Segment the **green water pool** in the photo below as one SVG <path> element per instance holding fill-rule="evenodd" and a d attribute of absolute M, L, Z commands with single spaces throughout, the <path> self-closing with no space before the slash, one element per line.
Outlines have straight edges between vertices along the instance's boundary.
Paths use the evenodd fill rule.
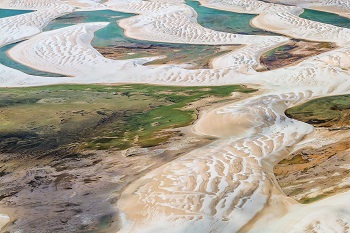
<path fill-rule="evenodd" d="M 311 20 L 315 21 L 329 24 L 337 26 L 346 28 L 350 28 L 350 19 L 336 14 L 319 11 L 307 9 L 305 9 L 305 11 L 299 16 L 302 18 Z"/>
<path fill-rule="evenodd" d="M 251 14 L 247 14 L 237 13 L 226 11 L 213 9 L 201 6 L 199 2 L 195 0 L 185 0 L 186 4 L 190 6 L 197 12 L 198 15 L 197 22 L 204 27 L 212 29 L 218 31 L 222 31 L 232 33 L 244 34 L 255 35 L 277 35 L 274 33 L 255 28 L 250 25 L 250 21 L 257 15 Z"/>
<path fill-rule="evenodd" d="M 4 9 L 0 9 L 0 18 L 2 18 L 18 15 L 28 13 L 33 11 L 27 10 L 20 10 Z"/>

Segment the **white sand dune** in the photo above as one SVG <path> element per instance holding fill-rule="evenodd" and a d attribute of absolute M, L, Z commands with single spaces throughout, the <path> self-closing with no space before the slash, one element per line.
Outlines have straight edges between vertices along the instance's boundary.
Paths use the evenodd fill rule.
<path fill-rule="evenodd" d="M 208 146 L 195 150 L 175 161 L 151 172 L 131 185 L 124 192 L 118 206 L 125 214 L 125 226 L 121 232 L 165 232 L 236 232 L 244 227 L 248 226 L 251 232 L 261 232 L 261 224 L 274 223 L 275 219 L 279 219 L 291 209 L 296 210 L 303 207 L 286 197 L 280 192 L 272 171 L 273 166 L 291 152 L 292 148 L 307 134 L 312 131 L 312 126 L 287 118 L 283 113 L 285 109 L 315 97 L 322 95 L 348 92 L 350 87 L 348 74 L 340 80 L 336 78 L 339 74 L 335 66 L 325 74 L 326 69 L 314 70 L 310 67 L 306 68 L 308 61 L 302 65 L 293 69 L 298 68 L 300 73 L 296 76 L 283 69 L 275 72 L 270 72 L 270 78 L 276 81 L 272 73 L 285 77 L 284 83 L 288 83 L 288 87 L 280 94 L 260 96 L 220 108 L 203 116 L 195 126 L 195 130 L 199 129 L 201 133 L 223 138 Z M 335 79 L 326 85 L 329 89 L 320 87 L 321 79 L 328 75 Z M 269 229 L 263 232 L 278 232 L 281 228 L 291 233 L 294 228 L 286 228 L 279 225 L 272 231 Z M 298 82 L 311 85 L 301 92 L 302 87 L 291 87 Z M 303 221 L 311 229 L 308 224 L 323 219 L 319 214 L 317 218 Z M 340 221 L 347 220 L 349 215 L 334 217 L 333 221 Z M 219 126 L 229 129 L 218 135 Z M 345 229 L 348 222 L 338 224 Z M 334 214 L 340 213 L 338 209 L 334 209 Z M 309 214 L 317 209 L 310 208 Z M 294 90 L 288 94 L 287 89 Z M 267 213 L 261 217 L 260 212 Z M 349 60 L 349 56 L 343 58 Z"/>
<path fill-rule="evenodd" d="M 46 9 L 51 7 L 55 7 L 59 6 L 68 5 L 79 8 L 79 9 L 90 10 L 95 10 L 104 9 L 107 7 L 103 4 L 104 0 L 1 0 L 0 4 L 0 8 L 11 9 L 34 10 Z"/>
<path fill-rule="evenodd" d="M 219 114 L 231 115 L 236 119 L 240 117 L 250 119 L 254 134 L 248 137 L 240 139 L 222 139 L 208 146 L 195 150 L 175 161 L 151 172 L 128 187 L 123 193 L 118 205 L 119 209 L 125 212 L 126 218 L 135 220 L 126 229 L 131 232 L 236 232 L 244 226 L 270 203 L 272 192 L 281 197 L 273 176 L 271 175 L 272 167 L 279 157 L 285 156 L 288 152 L 287 148 L 302 139 L 304 135 L 312 131 L 312 127 L 306 124 L 289 119 L 278 112 L 288 106 L 285 103 L 294 104 L 302 99 L 310 97 L 311 92 L 294 94 L 271 95 L 244 101 L 233 106 L 226 106 Z M 280 205 L 294 204 L 296 202 L 284 197 L 278 201 Z M 235 122 L 229 126 L 234 130 Z"/>
<path fill-rule="evenodd" d="M 267 2 L 285 4 L 298 6 L 300 7 L 307 8 L 324 11 L 332 13 L 334 13 L 350 18 L 350 1 L 348 0 L 319 0 L 315 1 L 305 0 L 267 0 Z"/>
<path fill-rule="evenodd" d="M 125 35 L 132 38 L 144 40 L 174 43 L 205 44 L 251 44 L 260 43 L 269 40 L 281 40 L 284 38 L 265 36 L 256 36 L 235 34 L 223 32 L 220 32 L 205 28 L 199 25 L 196 20 L 197 16 L 196 12 L 189 6 L 182 4 L 165 4 L 154 1 L 150 2 L 144 1 L 137 1 L 130 4 L 113 5 L 112 9 L 116 9 L 130 13 L 136 13 L 141 15 L 120 20 L 118 23 L 125 31 Z"/>
<path fill-rule="evenodd" d="M 33 10 L 39 10 L 41 9 L 46 10 L 47 8 L 56 7 L 60 7 L 65 6 L 65 7 L 69 6 L 62 1 L 60 0 L 1 0 L 0 4 L 0 8 L 13 9 Z"/>
<path fill-rule="evenodd" d="M 208 69 L 188 70 L 177 66 L 169 65 L 164 65 L 148 67 L 142 64 L 156 58 L 147 58 L 118 61 L 105 58 L 94 49 L 90 44 L 94 31 L 104 26 L 106 23 L 89 23 L 87 24 L 81 24 L 48 32 L 42 33 L 16 46 L 9 51 L 9 55 L 15 60 L 21 63 L 39 70 L 59 73 L 71 76 L 70 83 L 114 83 L 118 82 L 168 84 L 169 85 L 218 85 L 238 83 L 256 83 L 271 88 L 279 87 L 285 85 L 291 78 L 294 86 L 314 85 L 318 82 L 324 82 L 328 81 L 317 77 L 317 72 L 335 72 L 333 67 L 329 67 L 329 65 L 337 66 L 341 63 L 341 68 L 347 67 L 348 48 L 342 48 L 331 52 L 305 61 L 299 64 L 297 69 L 293 67 L 272 71 L 260 73 L 255 72 L 254 69 L 256 63 L 252 58 L 256 57 L 255 53 L 260 52 L 253 49 L 247 51 L 245 48 L 237 50 L 230 54 L 234 62 L 229 63 L 233 66 L 214 69 Z M 315 75 L 319 80 L 308 79 L 307 75 Z M 338 74 L 346 76 L 346 72 L 340 69 Z M 250 70 L 249 75 L 241 70 L 245 71 Z M 46 80 L 41 79 L 44 86 Z M 319 63 L 318 67 L 314 66 Z M 66 79 L 62 80 L 63 83 Z"/>
<path fill-rule="evenodd" d="M 228 1 L 222 0 L 199 0 L 203 5 L 211 8 L 232 11 L 232 12 L 251 13 L 259 14 L 251 22 L 253 26 L 261 29 L 281 34 L 294 38 L 316 41 L 333 42 L 340 44 L 348 43 L 350 30 L 346 28 L 342 28 L 327 24 L 300 18 L 299 16 L 303 11 L 299 6 L 305 6 L 299 2 L 304 2 L 302 1 L 269 1 L 272 2 L 296 4 L 297 6 L 290 6 L 254 0 L 232 0 Z M 336 5 L 343 10 L 347 8 L 348 4 L 344 0 L 341 4 L 340 1 L 308 1 L 308 5 L 323 6 L 332 6 Z M 342 12 L 343 11 L 338 9 L 337 13 Z"/>
<path fill-rule="evenodd" d="M 256 27 L 267 30 L 286 35 L 295 38 L 315 41 L 334 42 L 340 44 L 345 44 L 350 42 L 350 29 L 338 27 L 331 25 L 300 18 L 296 15 L 292 14 L 288 12 L 268 12 L 259 15 L 252 20 L 252 24 Z"/>
<path fill-rule="evenodd" d="M 59 5 L 59 6 L 33 12 L 5 18 L 0 18 L 0 47 L 12 43 L 25 39 L 36 34 L 40 33 L 42 28 L 43 28 L 52 20 L 63 15 L 70 13 L 75 9 L 68 5 Z"/>
<path fill-rule="evenodd" d="M 120 23 L 127 31 L 127 36 L 166 42 L 211 44 L 222 44 L 239 43 L 247 46 L 215 59 L 213 63 L 214 69 L 187 70 L 178 66 L 163 65 L 148 67 L 144 63 L 156 58 L 147 58 L 118 61 L 104 58 L 90 44 L 94 32 L 107 24 L 103 23 L 81 24 L 39 34 L 14 47 L 8 52 L 14 60 L 36 69 L 63 74 L 71 77 L 46 78 L 22 75 L 23 73 L 7 68 L 0 68 L 5 75 L 0 77 L 2 86 L 41 85 L 56 83 L 142 83 L 176 85 L 260 84 L 265 92 L 249 99 L 221 107 L 203 115 L 193 128 L 199 133 L 219 137 L 214 143 L 190 152 L 182 157 L 152 171 L 129 186 L 123 193 L 117 205 L 123 216 L 122 232 L 236 232 L 240 230 L 256 232 L 300 232 L 306 229 L 311 231 L 320 229 L 326 232 L 334 230 L 347 232 L 350 216 L 346 202 L 350 192 L 307 206 L 298 204 L 283 194 L 276 181 L 272 171 L 274 165 L 289 154 L 314 128 L 310 125 L 287 118 L 284 114 L 285 109 L 316 97 L 350 93 L 350 47 L 347 42 L 348 30 L 302 20 L 296 16 L 301 12 L 300 8 L 270 4 L 257 1 L 205 1 L 213 7 L 219 7 L 257 13 L 265 20 L 269 30 L 286 30 L 285 34 L 297 37 L 299 32 L 293 33 L 296 29 L 303 33 L 310 32 L 305 37 L 317 40 L 338 42 L 342 47 L 308 59 L 294 66 L 260 73 L 255 71 L 259 66 L 259 57 L 261 53 L 287 41 L 286 37 L 244 36 L 208 30 L 197 24 L 195 12 L 180 1 L 113 1 L 105 3 L 106 7 L 139 14 Z M 277 29 L 271 28 L 271 17 L 264 17 L 281 14 L 274 19 Z M 324 27 L 331 33 L 321 33 Z M 322 213 L 333 214 L 325 218 Z M 296 228 L 296 221 L 302 221 Z"/>
<path fill-rule="evenodd" d="M 290 6 L 284 5 L 279 4 L 267 3 L 267 1 L 253 0 L 198 0 L 202 5 L 211 8 L 236 12 L 241 13 L 255 14 L 259 14 L 267 12 L 289 12 L 297 14 L 302 12 L 302 8 L 294 6 Z"/>
<path fill-rule="evenodd" d="M 33 12 L 5 18 L 0 18 L 0 47 L 20 41 L 24 40 L 34 35 L 39 34 L 44 27 L 52 20 L 63 15 L 70 13 L 75 9 L 67 4 L 53 4 L 54 2 L 58 3 L 58 1 L 54 1 L 50 2 L 46 1 L 4 1 L 0 3 L 0 7 L 15 8 L 21 8 L 25 9 L 30 8 L 46 8 L 39 10 Z M 5 66 L 0 64 L 1 83 L 0 86 L 7 86 L 6 82 L 11 86 L 42 85 L 43 81 L 48 84 L 60 83 L 64 80 L 68 82 L 68 78 L 60 78 L 58 81 L 57 78 L 45 78 L 37 76 L 28 75 L 24 73 Z"/>

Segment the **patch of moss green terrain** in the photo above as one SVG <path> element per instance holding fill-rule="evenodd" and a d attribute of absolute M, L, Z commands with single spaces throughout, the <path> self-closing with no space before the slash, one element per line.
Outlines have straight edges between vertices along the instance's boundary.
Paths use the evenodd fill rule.
<path fill-rule="evenodd" d="M 350 126 L 350 95 L 340 95 L 338 96 L 334 96 L 315 99 L 298 106 L 291 108 L 286 111 L 286 116 L 320 127 L 345 127 Z"/>
<path fill-rule="evenodd" d="M 67 145 L 84 149 L 124 149 L 133 146 L 149 147 L 157 145 L 169 139 L 175 132 L 165 130 L 190 125 L 196 118 L 195 110 L 184 110 L 183 108 L 193 102 L 206 97 L 212 96 L 223 97 L 230 96 L 232 92 L 250 93 L 256 90 L 240 86 L 200 87 L 176 87 L 141 85 L 104 86 L 100 85 L 60 85 L 53 86 L 26 88 L 0 88 L 0 148 L 1 152 L 42 151 L 52 150 L 58 147 Z"/>

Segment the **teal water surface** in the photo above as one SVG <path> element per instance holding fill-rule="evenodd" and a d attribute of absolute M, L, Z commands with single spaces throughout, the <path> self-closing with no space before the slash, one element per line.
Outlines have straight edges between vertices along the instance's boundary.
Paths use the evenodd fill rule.
<path fill-rule="evenodd" d="M 186 4 L 190 6 L 197 12 L 198 15 L 197 22 L 204 27 L 209 28 L 213 30 L 239 34 L 260 35 L 277 35 L 274 33 L 255 28 L 250 25 L 250 21 L 257 15 L 251 14 L 247 14 L 237 13 L 226 11 L 213 9 L 201 6 L 199 2 L 195 0 L 185 0 Z"/>
<path fill-rule="evenodd" d="M 299 16 L 302 18 L 311 20 L 315 21 L 329 24 L 337 26 L 346 28 L 350 28 L 350 19 L 336 14 L 313 10 L 308 9 L 304 9 L 306 10 Z"/>
<path fill-rule="evenodd" d="M 0 18 L 2 18 L 18 15 L 32 12 L 33 11 L 27 10 L 20 10 L 4 9 L 0 9 Z"/>

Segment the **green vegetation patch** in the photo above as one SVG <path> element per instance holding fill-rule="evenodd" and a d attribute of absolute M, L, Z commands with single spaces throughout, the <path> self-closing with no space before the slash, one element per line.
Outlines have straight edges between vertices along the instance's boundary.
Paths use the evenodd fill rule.
<path fill-rule="evenodd" d="M 195 110 L 185 110 L 184 107 L 197 100 L 211 96 L 223 97 L 228 96 L 233 92 L 251 93 L 255 90 L 240 86 L 200 87 L 180 87 L 137 85 L 105 86 L 99 85 L 60 85 L 54 86 L 23 88 L 0 88 L 0 151 L 7 152 L 38 150 L 46 151 L 65 145 L 75 145 L 83 149 L 123 149 L 133 146 L 150 147 L 165 141 L 175 133 L 165 130 L 189 125 L 196 119 Z"/>
<path fill-rule="evenodd" d="M 307 198 L 300 200 L 300 203 L 305 204 L 310 204 L 310 203 L 318 201 L 327 197 L 326 195 L 321 195 L 317 196 L 313 198 Z"/>
<path fill-rule="evenodd" d="M 334 96 L 315 99 L 298 106 L 291 108 L 286 111 L 287 116 L 313 125 L 323 127 L 342 127 L 350 125 L 350 95 L 342 95 L 338 96 Z"/>

